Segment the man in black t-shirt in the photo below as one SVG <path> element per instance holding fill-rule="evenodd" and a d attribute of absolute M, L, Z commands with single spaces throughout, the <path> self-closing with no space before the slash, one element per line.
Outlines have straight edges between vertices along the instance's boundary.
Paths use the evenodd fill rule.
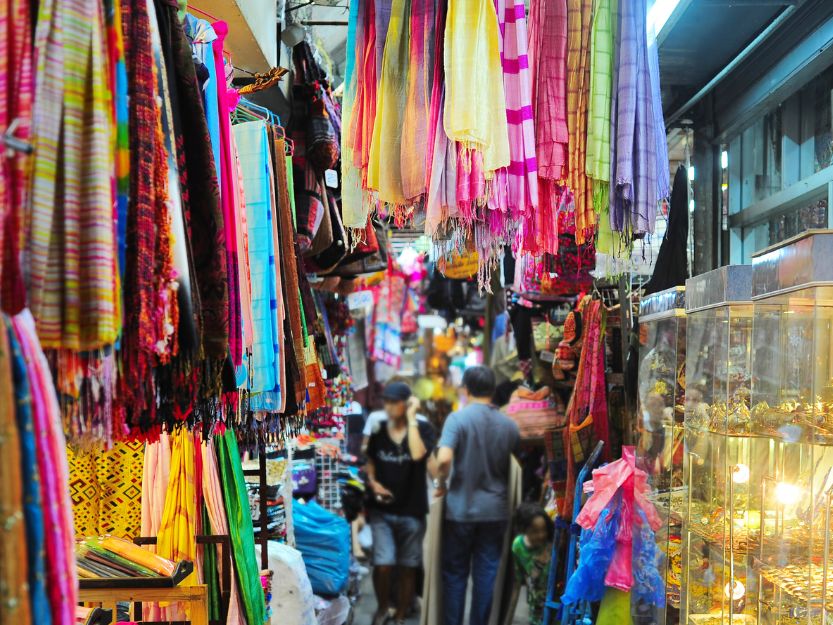
<path fill-rule="evenodd" d="M 436 440 L 436 434 L 429 422 L 416 420 L 418 401 L 412 397 L 410 388 L 402 382 L 394 382 L 386 385 L 383 396 L 387 418 L 379 423 L 368 439 L 366 468 L 372 493 L 369 515 L 373 538 L 374 587 L 378 605 L 374 625 L 382 625 L 388 619 L 388 607 L 394 568 L 398 567 L 396 578 L 398 583 L 395 622 L 402 623 L 414 599 L 416 574 L 422 560 L 422 547 L 428 509 L 428 493 L 426 475 L 428 464 L 435 462 L 432 453 Z"/>

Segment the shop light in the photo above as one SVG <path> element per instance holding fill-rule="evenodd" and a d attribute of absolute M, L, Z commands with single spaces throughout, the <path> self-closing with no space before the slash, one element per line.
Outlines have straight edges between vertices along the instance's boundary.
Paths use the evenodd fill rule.
<path fill-rule="evenodd" d="M 656 35 L 660 33 L 663 27 L 668 21 L 681 0 L 656 0 L 648 11 L 648 15 L 647 20 L 649 33 L 652 32 Z"/>
<path fill-rule="evenodd" d="M 750 470 L 748 466 L 742 463 L 734 466 L 732 478 L 734 483 L 739 484 L 743 484 L 748 483 L 750 476 Z"/>
<path fill-rule="evenodd" d="M 721 168 L 725 170 L 726 169 L 728 168 L 728 164 L 729 156 L 727 151 L 723 150 L 721 153 Z"/>
<path fill-rule="evenodd" d="M 688 177 L 690 182 L 694 182 L 695 178 L 695 168 L 693 165 L 689 167 L 688 172 Z"/>
<path fill-rule="evenodd" d="M 725 585 L 724 589 L 724 593 L 727 598 L 731 598 L 732 601 L 737 601 L 741 599 L 745 594 L 745 587 L 743 583 L 736 579 L 733 584 L 730 582 Z"/>
<path fill-rule="evenodd" d="M 693 199 L 691 199 L 689 203 L 689 209 L 690 213 L 694 213 L 695 209 L 695 200 Z"/>
<path fill-rule="evenodd" d="M 780 482 L 776 484 L 775 491 L 775 496 L 778 503 L 787 506 L 797 504 L 801 497 L 801 490 L 798 486 L 784 482 Z"/>

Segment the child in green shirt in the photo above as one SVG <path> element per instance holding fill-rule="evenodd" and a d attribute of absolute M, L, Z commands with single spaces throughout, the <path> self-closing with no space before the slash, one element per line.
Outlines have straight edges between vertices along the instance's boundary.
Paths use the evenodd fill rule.
<path fill-rule="evenodd" d="M 505 625 L 512 624 L 522 584 L 527 586 L 527 599 L 530 625 L 540 625 L 543 621 L 543 612 L 547 594 L 547 586 L 551 554 L 551 545 L 554 533 L 554 523 L 542 506 L 536 504 L 526 503 L 519 507 L 516 517 L 516 525 L 520 532 L 512 543 L 512 555 L 514 563 L 514 581 L 510 606 Z"/>

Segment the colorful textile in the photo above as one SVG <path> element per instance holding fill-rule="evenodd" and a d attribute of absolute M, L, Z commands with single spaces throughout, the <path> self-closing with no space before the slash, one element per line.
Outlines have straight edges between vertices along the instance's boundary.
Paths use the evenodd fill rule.
<path fill-rule="evenodd" d="M 76 536 L 81 537 L 108 534 L 129 539 L 141 535 L 142 519 L 141 515 L 142 481 L 144 458 L 144 444 L 140 442 L 116 442 L 110 450 L 97 450 L 75 451 L 67 446 L 70 479 L 69 488 L 72 505 Z"/>
<path fill-rule="evenodd" d="M 29 578 L 27 552 L 27 530 L 24 511 L 24 490 L 23 486 L 21 436 L 16 418 L 15 388 L 13 378 L 13 356 L 8 334 L 4 324 L 0 329 L 0 468 L 4 477 L 0 482 L 0 515 L 2 515 L 4 536 L 0 543 L 0 619 L 5 623 L 32 624 L 33 609 L 28 586 Z"/>
<path fill-rule="evenodd" d="M 31 24 L 32 3 L 27 0 L 4 0 L 0 5 L 0 95 L 0 128 L 5 132 L 14 121 L 18 124 L 15 137 L 24 141 L 29 140 L 33 85 L 32 66 L 33 62 Z M 28 160 L 25 154 L 17 152 L 0 160 L 0 308 L 12 314 L 19 312 L 25 304 L 26 294 L 20 264 L 20 250 L 23 244 L 20 229 L 24 216 L 21 212 L 26 205 L 29 180 Z"/>
<path fill-rule="evenodd" d="M 116 243 L 113 215 L 112 190 L 114 171 L 109 87 L 103 50 L 105 35 L 100 3 L 83 0 L 53 1 L 41 2 L 36 35 L 36 95 L 32 121 L 33 171 L 27 236 L 29 269 L 29 300 L 42 344 L 46 347 L 78 351 L 99 349 L 114 342 L 119 332 Z"/>
<path fill-rule="evenodd" d="M 408 83 L 410 38 L 409 18 L 412 0 L 392 0 L 390 18 L 377 94 L 376 113 L 368 166 L 367 187 L 377 192 L 380 201 L 396 207 L 404 207 L 408 202 L 403 190 L 402 165 L 402 140 L 405 106 L 407 95 L 405 87 Z"/>
<path fill-rule="evenodd" d="M 589 177 L 598 182 L 610 182 L 610 136 L 611 114 L 611 95 L 613 83 L 613 69 L 616 19 L 618 0 L 595 0 L 591 37 L 590 79 L 588 105 L 586 172 Z M 603 201 L 593 202 L 597 212 L 607 205 L 607 193 L 605 192 Z M 600 191 L 610 189 L 608 184 L 593 184 L 594 196 Z"/>
<path fill-rule="evenodd" d="M 253 349 L 250 362 L 252 367 L 251 398 L 253 410 L 275 410 L 280 402 L 280 366 L 278 336 L 277 277 L 275 273 L 275 246 L 272 219 L 275 208 L 270 183 L 272 172 L 266 124 L 262 120 L 234 125 L 233 130 L 243 173 L 243 182 L 245 191 L 249 244 L 249 260 L 252 287 L 253 331 Z"/>
<path fill-rule="evenodd" d="M 171 435 L 172 444 L 170 472 L 162 521 L 159 531 L 157 545 L 157 554 L 172 561 L 187 560 L 196 563 L 197 555 L 196 537 L 199 532 L 199 519 L 197 515 L 197 503 L 195 457 L 194 434 L 181 427 Z M 182 620 L 186 618 L 179 605 L 163 609 L 165 620 Z M 186 586 L 199 584 L 199 578 L 196 570 L 179 584 Z"/>
<path fill-rule="evenodd" d="M 211 531 L 217 535 L 229 535 L 229 528 L 226 511 L 224 505 L 224 499 L 220 477 L 215 443 L 213 439 L 209 441 L 201 443 L 203 452 L 202 479 L 203 497 Z M 230 596 L 228 612 L 226 618 L 227 625 L 243 625 L 245 621 L 240 601 L 240 597 L 236 575 L 232 572 L 230 576 Z M 221 573 L 219 565 L 217 573 Z"/>
<path fill-rule="evenodd" d="M 142 491 L 141 502 L 141 536 L 158 536 L 162 523 L 168 485 L 170 480 L 171 462 L 171 445 L 170 438 L 167 432 L 162 432 L 157 439 L 149 442 L 145 445 L 143 471 L 141 486 Z"/>
<path fill-rule="evenodd" d="M 566 174 L 568 140 L 566 83 L 567 19 L 567 0 L 532 0 L 530 7 L 530 35 L 529 54 L 532 84 L 532 98 L 536 139 L 536 151 L 539 182 L 539 195 L 538 210 L 533 214 L 527 215 L 524 227 L 523 248 L 531 252 L 557 253 L 558 243 L 557 215 L 562 198 L 560 186 Z"/>
<path fill-rule="evenodd" d="M 215 437 L 217 448 L 223 492 L 232 544 L 235 566 L 246 619 L 248 623 L 264 623 L 264 608 L 263 591 L 260 581 L 259 570 L 254 547 L 254 533 L 246 488 L 236 439 L 232 431 L 227 431 L 222 435 Z"/>
<path fill-rule="evenodd" d="M 12 376 L 14 389 L 15 411 L 20 447 L 20 465 L 19 469 L 23 487 L 23 510 L 25 522 L 28 563 L 28 586 L 33 623 L 52 625 L 52 615 L 46 588 L 46 565 L 47 559 L 42 491 L 41 487 L 42 479 L 38 465 L 38 450 L 35 437 L 31 392 L 24 357 L 10 320 L 3 316 L 3 332 L 7 334 L 12 363 Z"/>
<path fill-rule="evenodd" d="M 525 6 L 523 0 L 496 0 L 496 8 L 501 34 L 501 54 L 511 162 L 507 168 L 498 170 L 492 192 L 498 206 L 513 222 L 535 210 L 538 204 L 538 181 L 535 132 L 533 120 L 531 76 L 528 53 L 528 38 Z"/>
<path fill-rule="evenodd" d="M 593 208 L 591 182 L 586 173 L 586 152 L 588 109 L 588 93 L 590 77 L 590 38 L 593 7 L 593 0 L 568 0 L 567 5 L 567 123 L 569 135 L 567 174 L 567 183 L 572 193 L 575 208 L 576 242 L 582 244 L 591 237 L 596 220 Z"/>
<path fill-rule="evenodd" d="M 618 69 L 613 94 L 613 125 L 611 141 L 612 187 L 610 202 L 610 216 L 612 229 L 625 235 L 627 241 L 635 234 L 653 232 L 659 195 L 658 175 L 668 176 L 667 160 L 660 164 L 665 174 L 658 174 L 657 131 L 652 100 L 653 96 L 647 50 L 646 0 L 620 3 L 620 21 L 618 47 Z"/>
<path fill-rule="evenodd" d="M 13 318 L 13 325 L 26 366 L 32 401 L 32 424 L 34 429 L 44 522 L 46 556 L 50 565 L 46 567 L 45 583 L 49 596 L 52 620 L 55 625 L 75 625 L 76 582 L 73 561 L 74 537 L 71 502 L 67 488 L 69 481 L 61 414 L 49 366 L 38 342 L 34 320 L 27 309 Z"/>
<path fill-rule="evenodd" d="M 510 156 L 503 79 L 500 59 L 498 22 L 492 0 L 449 0 L 444 43 L 444 67 L 446 84 L 443 123 L 446 133 L 451 140 L 461 143 L 467 151 L 480 151 L 483 156 L 483 166 L 487 180 L 491 179 L 495 171 L 510 164 Z"/>

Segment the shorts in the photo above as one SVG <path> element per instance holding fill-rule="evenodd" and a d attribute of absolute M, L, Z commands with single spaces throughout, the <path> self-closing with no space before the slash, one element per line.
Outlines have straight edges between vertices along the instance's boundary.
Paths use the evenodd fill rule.
<path fill-rule="evenodd" d="M 391 566 L 395 565 L 412 568 L 418 568 L 422 565 L 423 542 L 426 530 L 426 523 L 424 518 L 400 515 L 374 510 L 370 512 L 369 520 L 373 537 L 373 565 L 378 566 Z"/>

